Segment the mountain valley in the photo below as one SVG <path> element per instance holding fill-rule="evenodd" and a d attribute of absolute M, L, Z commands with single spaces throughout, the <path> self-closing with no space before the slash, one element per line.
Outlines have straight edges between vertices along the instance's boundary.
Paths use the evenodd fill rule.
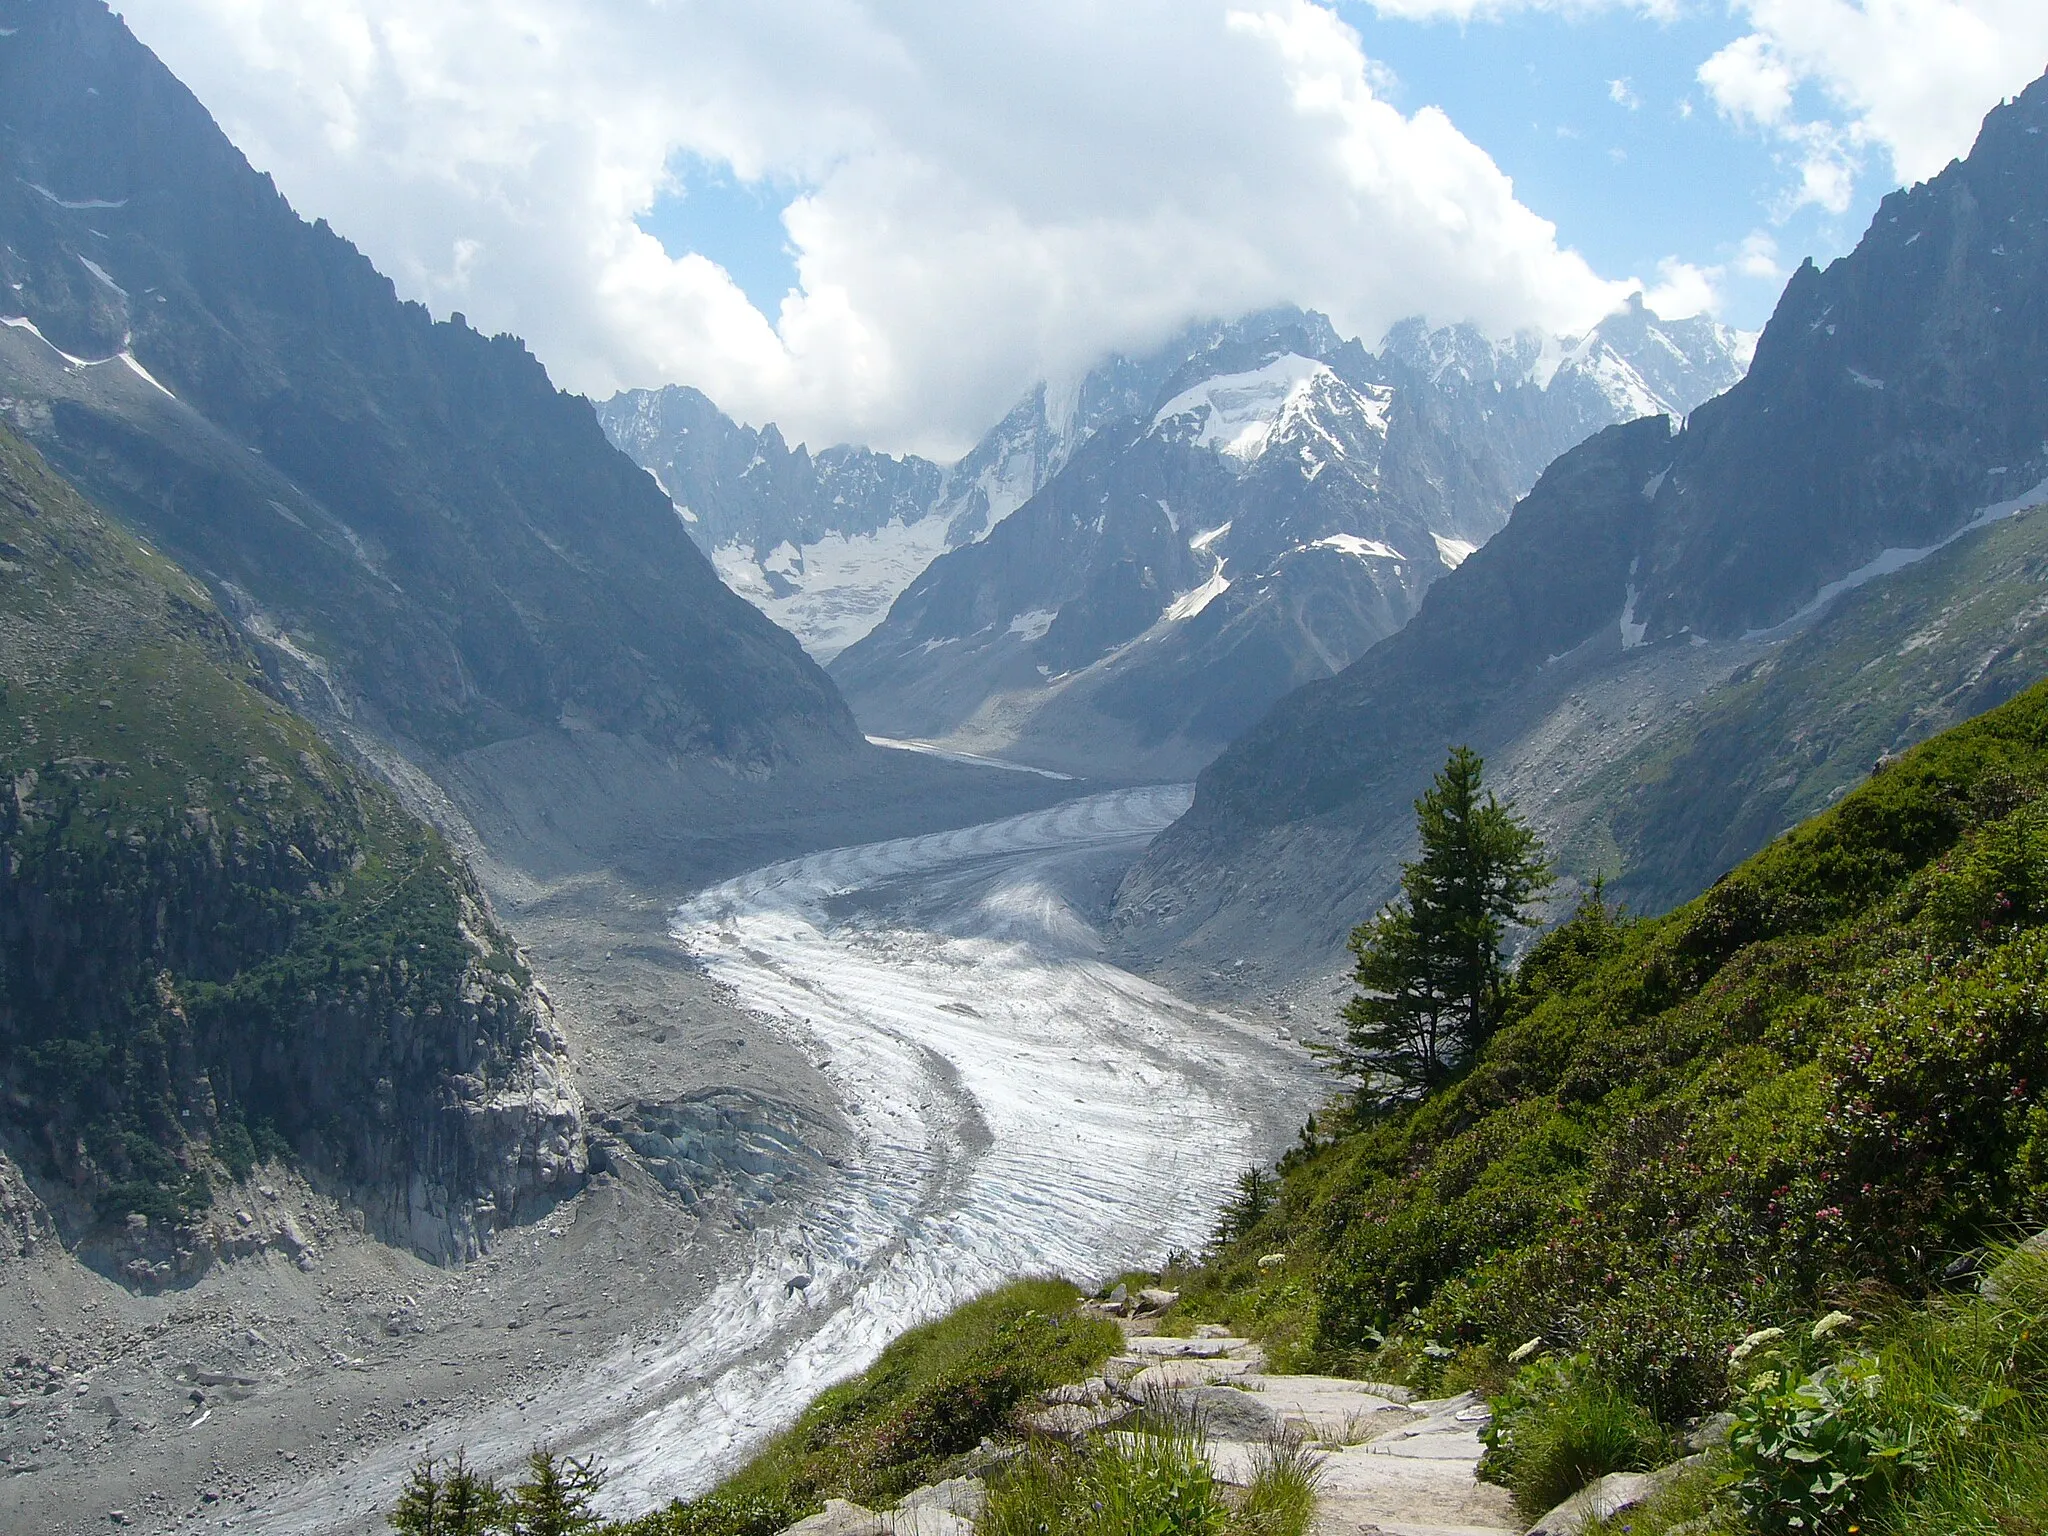
<path fill-rule="evenodd" d="M 2033 981 L 1997 993 L 1998 1061 L 1943 1000 L 2034 954 L 2048 570 L 2048 79 L 1992 111 L 1970 156 L 1888 199 L 1851 255 L 1796 271 L 1761 336 L 1628 302 L 1571 338 L 1408 319 L 1370 348 L 1306 306 L 1194 321 L 1160 344 L 1033 387 L 957 462 L 790 441 L 679 383 L 593 402 L 561 389 L 521 339 L 434 317 L 324 220 L 307 222 L 103 0 L 0 0 L 0 1322 L 0 1523 L 9 1529 L 369 1533 L 428 1461 L 508 1480 L 535 1449 L 603 1462 L 611 1536 L 923 1535 L 1008 1531 L 981 1505 L 865 1513 L 833 1501 L 906 1495 L 859 1458 L 983 1501 L 1142 1441 L 1186 1401 L 1288 1443 L 1278 1406 L 1239 1403 L 1226 1377 L 1389 1416 L 1316 1431 L 1349 1477 L 1406 1434 L 1474 1511 L 1469 1466 L 1536 1374 L 1614 1367 L 1643 1445 L 1674 1454 L 1730 1396 L 1728 1328 L 1761 1326 L 1880 1272 L 1903 1318 L 1961 1246 L 2048 1211 L 2048 1114 L 2027 1103 Z M 1539 835 L 1560 878 L 1498 959 L 1499 1025 L 1442 1083 L 1405 1098 L 1335 1073 L 1356 930 L 1409 888 L 1420 794 L 1459 743 Z M 1852 984 L 1912 1015 L 1925 1051 L 1857 1099 L 1865 1013 Z M 1314 1496 L 1280 1521 L 1219 1463 L 1214 1536 L 1307 1536 Z M 1921 1092 L 1985 1139 L 1951 1148 L 1911 1114 Z M 1928 1161 L 1856 1175 L 1886 1133 Z M 1022 1306 L 965 1354 L 950 1329 Z M 1835 1221 L 1888 1225 L 1889 1258 Z"/>

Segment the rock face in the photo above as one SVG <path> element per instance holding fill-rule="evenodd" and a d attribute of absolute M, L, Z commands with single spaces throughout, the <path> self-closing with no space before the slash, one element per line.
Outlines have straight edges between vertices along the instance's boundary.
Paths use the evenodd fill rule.
<path fill-rule="evenodd" d="M 1578 343 L 1490 342 L 1468 328 L 1397 327 L 1378 355 L 1341 338 L 1322 316 L 1286 310 L 1237 323 L 1192 350 L 1137 413 L 1101 426 L 1032 500 L 980 540 L 940 557 L 902 593 L 882 626 L 834 659 L 831 669 L 867 729 L 1006 756 L 1070 772 L 1192 773 L 1292 687 L 1328 675 L 1407 622 L 1425 590 L 1495 533 L 1544 463 L 1597 428 L 1648 410 L 1683 410 L 1740 375 L 1745 339 L 1701 321 L 1665 326 L 1635 303 Z M 1624 349 L 1663 360 L 1662 395 L 1623 356 Z"/>
<path fill-rule="evenodd" d="M 720 584 L 658 488 L 607 443 L 587 402 L 557 392 L 519 340 L 432 320 L 323 223 L 305 224 L 222 135 L 202 107 L 98 0 L 0 0 L 0 369 L 6 413 L 68 479 L 175 555 L 214 589 L 301 706 L 444 760 L 513 740 L 596 733 L 756 771 L 799 756 L 857 751 L 859 735 L 833 688 L 795 643 Z"/>
<path fill-rule="evenodd" d="M 208 1214 L 213 1189 L 273 1154 L 294 1152 L 311 1178 L 348 1197 L 379 1235 L 444 1261 L 474 1256 L 494 1228 L 529 1216 L 580 1187 L 587 1167 L 581 1109 L 549 1006 L 463 866 L 438 839 L 267 693 L 262 667 L 199 583 L 96 512 L 3 427 L 0 431 L 0 992 L 0 1210 L 9 1243 L 25 1251 L 55 1222 L 68 1243 L 129 1281 L 150 1286 L 187 1281 L 245 1239 L 306 1263 L 312 1243 L 290 1221 L 246 1233 Z"/>
<path fill-rule="evenodd" d="M 1758 656 L 1777 625 L 1797 629 L 1818 599 L 1906 562 L 2048 475 L 2048 95 L 2046 82 L 1990 114 L 1973 154 L 1926 184 L 1887 197 L 1858 249 L 1823 272 L 1807 265 L 1793 278 L 1741 384 L 1695 411 L 1681 430 L 1656 419 L 1609 430 L 1554 463 L 1495 540 L 1431 590 L 1414 622 L 1335 677 L 1292 693 L 1203 774 L 1193 809 L 1150 848 L 1119 892 L 1117 928 L 1129 945 L 1160 958 L 1205 951 L 1264 953 L 1296 973 L 1335 965 L 1346 933 L 1385 900 L 1404 852 L 1409 803 L 1454 741 L 1506 760 L 1596 694 L 1657 700 L 1646 726 Z M 1584 778 L 1585 764 L 1551 756 L 1547 770 L 1559 795 Z M 1739 745 L 1739 718 L 1722 723 Z"/>
<path fill-rule="evenodd" d="M 757 431 L 730 420 L 702 393 L 682 386 L 624 392 L 597 407 L 611 440 L 655 476 L 726 583 L 798 636 L 813 656 L 826 663 L 877 625 L 893 601 L 935 557 L 984 536 L 1036 493 L 1099 427 L 1142 411 L 1178 364 L 1233 328 L 1208 322 L 1141 357 L 1112 356 L 1066 391 L 1036 386 L 959 461 L 946 467 L 912 456 L 899 459 L 843 444 L 812 454 L 803 444 L 791 450 L 774 424 Z"/>

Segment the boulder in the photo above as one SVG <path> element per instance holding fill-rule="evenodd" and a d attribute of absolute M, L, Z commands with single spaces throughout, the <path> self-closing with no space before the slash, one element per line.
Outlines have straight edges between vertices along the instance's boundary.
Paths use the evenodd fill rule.
<path fill-rule="evenodd" d="M 956 1477 L 937 1484 L 924 1486 L 907 1495 L 899 1502 L 898 1513 L 911 1508 L 930 1508 L 939 1509 L 967 1520 L 979 1519 L 987 1506 L 987 1490 L 985 1482 L 976 1477 Z"/>
<path fill-rule="evenodd" d="M 781 1536 L 888 1536 L 889 1528 L 883 1517 L 874 1511 L 846 1500 L 833 1498 L 827 1500 L 822 1510 L 785 1529 Z"/>
<path fill-rule="evenodd" d="M 1213 1439 L 1261 1443 L 1279 1436 L 1284 1428 L 1281 1416 L 1255 1393 L 1228 1386 L 1199 1386 L 1180 1389 L 1172 1393 L 1173 1403 L 1194 1416 Z"/>
<path fill-rule="evenodd" d="M 1608 1474 L 1559 1504 L 1530 1527 L 1525 1536 L 1579 1536 L 1594 1519 L 1606 1521 L 1647 1501 L 1687 1469 L 1700 1463 L 1702 1458 L 1697 1455 L 1649 1472 Z"/>

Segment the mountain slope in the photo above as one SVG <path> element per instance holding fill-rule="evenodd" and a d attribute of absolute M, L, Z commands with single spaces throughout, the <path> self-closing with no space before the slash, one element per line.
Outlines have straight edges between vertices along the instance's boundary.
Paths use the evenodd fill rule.
<path fill-rule="evenodd" d="M 1932 734 L 2005 701 L 2048 673 L 2048 495 L 2042 503 L 1963 538 L 1899 573 L 1843 596 L 1808 628 L 1733 674 L 1565 798 L 1552 813 L 1568 867 L 1611 871 L 1610 889 L 1638 910 L 1658 912 L 1685 900 L 1783 829 L 1824 808 L 1866 778 L 1875 764 Z"/>
<path fill-rule="evenodd" d="M 1139 951 L 1161 958 L 1208 949 L 1270 951 L 1280 969 L 1297 973 L 1333 964 L 1345 931 L 1384 900 L 1401 850 L 1392 832 L 1430 764 L 1454 739 L 1529 761 L 1533 792 L 1558 796 L 1668 711 L 1757 658 L 1833 583 L 1865 581 L 1930 546 L 2048 474 L 2048 195 L 2048 83 L 1990 114 L 1973 154 L 1928 183 L 1887 198 L 1858 250 L 1821 272 L 1807 265 L 1790 285 L 1742 383 L 1695 411 L 1680 432 L 1652 422 L 1606 432 L 1554 464 L 1500 537 L 1431 591 L 1414 623 L 1335 678 L 1293 693 L 1204 774 L 1193 810 L 1150 849 L 1119 895 L 1119 929 Z"/>
<path fill-rule="evenodd" d="M 1338 336 L 1323 317 L 1284 310 L 1230 327 L 1183 361 L 1136 417 L 1106 427 L 1034 499 L 975 546 L 940 558 L 902 595 L 881 627 L 835 659 L 831 670 L 869 730 L 927 738 L 1065 769 L 1174 775 L 1195 771 L 1291 687 L 1334 672 L 1407 621 L 1428 585 L 1492 535 L 1542 464 L 1598 427 L 1652 405 L 1686 407 L 1739 375 L 1743 339 L 1706 321 L 1667 327 L 1635 303 L 1578 343 L 1490 342 L 1469 328 L 1397 327 L 1380 356 Z M 1681 399 L 1663 402 L 1621 352 L 1656 360 Z"/>
<path fill-rule="evenodd" d="M 67 1244 L 144 1286 L 188 1282 L 238 1236 L 208 1215 L 214 1186 L 247 1176 L 255 1152 L 289 1148 L 360 1204 L 379 1234 L 439 1259 L 473 1257 L 491 1232 L 575 1191 L 586 1168 L 580 1107 L 548 1006 L 462 866 L 438 838 L 268 696 L 258 662 L 200 585 L 97 513 L 0 427 L 0 762 L 10 792 L 0 800 L 0 1144 L 52 1210 Z"/>
<path fill-rule="evenodd" d="M 520 738 L 591 730 L 646 743 L 656 751 L 763 766 L 808 753 L 855 751 L 859 737 L 833 689 L 795 644 L 719 583 L 658 490 L 605 440 L 586 402 L 559 394 L 519 342 L 433 321 L 324 224 L 306 225 L 242 158 L 189 93 L 95 0 L 1 0 L 0 273 L 0 379 L 12 418 L 66 475 L 177 554 L 224 595 L 304 705 L 444 758 Z"/>
<path fill-rule="evenodd" d="M 730 420 L 697 390 L 680 386 L 623 392 L 596 408 L 611 441 L 655 476 L 726 583 L 798 636 L 810 653 L 826 664 L 878 624 L 896 597 L 939 555 L 980 539 L 1033 496 L 1097 429 L 1143 409 L 1177 366 L 1232 328 L 1211 322 L 1197 325 L 1141 357 L 1114 355 L 1087 371 L 1070 390 L 1036 386 L 959 461 L 945 468 L 911 455 L 899 459 L 851 445 L 790 450 L 774 424 L 757 431 Z"/>

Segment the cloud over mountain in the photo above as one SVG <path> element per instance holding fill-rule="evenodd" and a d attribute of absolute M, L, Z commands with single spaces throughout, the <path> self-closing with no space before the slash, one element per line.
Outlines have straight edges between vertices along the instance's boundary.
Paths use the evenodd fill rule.
<path fill-rule="evenodd" d="M 334 0 L 132 0 L 129 18 L 298 204 L 329 217 L 416 296 L 527 337 L 564 383 L 592 392 L 683 378 L 746 418 L 774 415 L 796 435 L 944 451 L 969 441 L 1037 376 L 1076 371 L 1107 348 L 1154 344 L 1194 314 L 1233 314 L 1283 299 L 1324 307 L 1345 329 L 1372 336 L 1411 313 L 1581 330 L 1621 297 L 1516 197 L 1509 179 L 1439 111 L 1390 106 L 1354 31 L 1310 0 L 1151 0 L 1108 8 L 1073 0 L 1019 6 L 770 0 L 742 7 L 598 4 L 598 0 Z M 672 257 L 636 224 L 686 159 L 777 189 L 801 287 L 764 318 L 713 261 Z"/>

